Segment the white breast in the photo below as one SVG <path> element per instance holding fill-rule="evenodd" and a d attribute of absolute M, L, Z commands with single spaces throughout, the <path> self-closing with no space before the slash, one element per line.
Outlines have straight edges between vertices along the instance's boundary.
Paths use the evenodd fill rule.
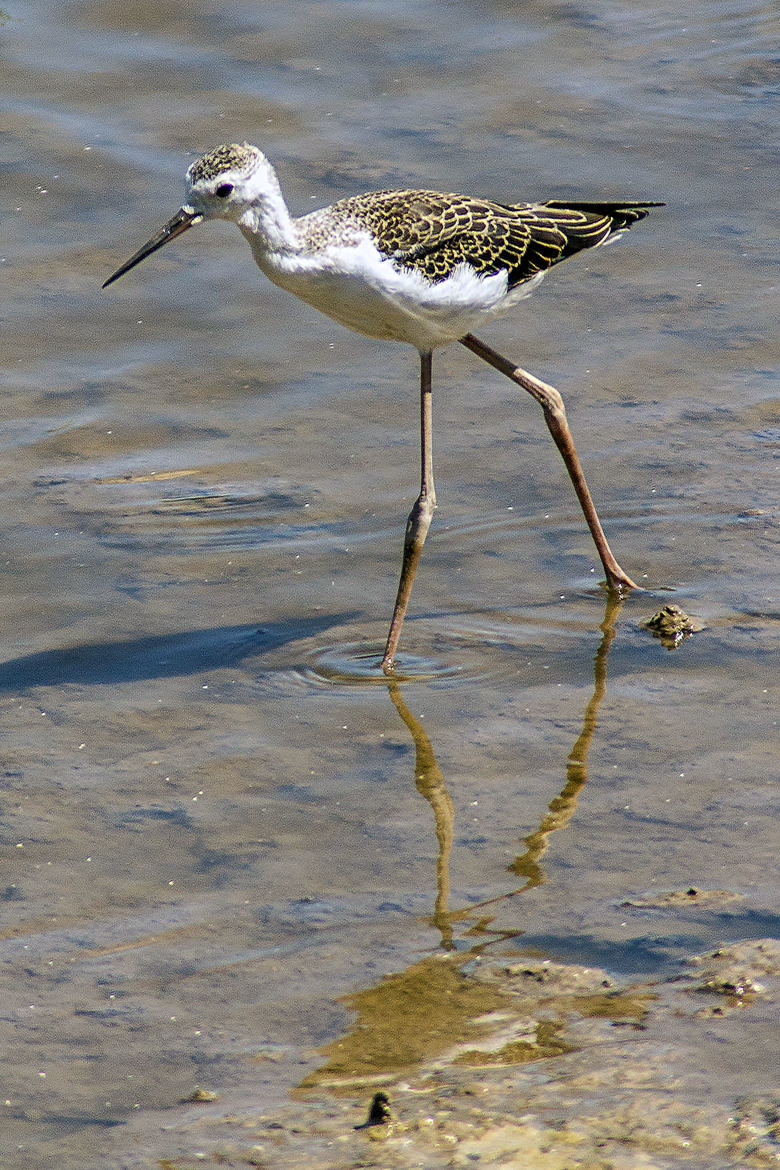
<path fill-rule="evenodd" d="M 542 273 L 507 294 L 507 279 L 504 272 L 481 278 L 465 262 L 445 280 L 433 283 L 415 271 L 396 267 L 393 261 L 382 257 L 367 235 L 356 245 L 335 246 L 318 252 L 270 254 L 250 239 L 257 264 L 275 284 L 279 285 L 352 330 L 371 337 L 407 342 L 424 351 L 459 339 L 484 320 L 510 307 L 540 281 Z"/>

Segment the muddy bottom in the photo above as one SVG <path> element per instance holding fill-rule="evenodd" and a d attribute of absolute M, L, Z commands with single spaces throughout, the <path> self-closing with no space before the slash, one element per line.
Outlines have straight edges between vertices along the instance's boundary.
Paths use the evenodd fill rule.
<path fill-rule="evenodd" d="M 227 1114 L 204 1092 L 188 1122 L 202 1144 L 196 1156 L 159 1160 L 165 1170 L 185 1170 L 204 1165 L 352 1170 L 361 1167 L 465 1168 L 476 1165 L 534 1170 L 633 1170 L 776 1165 L 780 1158 L 780 1083 L 751 1075 L 751 1049 L 775 1023 L 780 982 L 780 943 L 759 939 L 716 949 L 682 963 L 680 973 L 661 981 L 617 981 L 602 970 L 525 956 L 462 959 L 432 957 L 348 1000 L 358 1019 L 349 1032 L 325 1050 L 326 1062 L 300 1085 L 295 1104 L 274 1111 Z M 735 1079 L 743 1081 L 743 1093 L 731 1102 L 723 1098 L 722 1078 Z"/>

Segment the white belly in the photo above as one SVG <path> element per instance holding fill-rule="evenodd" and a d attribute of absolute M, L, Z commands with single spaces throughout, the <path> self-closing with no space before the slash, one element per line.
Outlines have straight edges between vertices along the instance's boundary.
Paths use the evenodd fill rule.
<path fill-rule="evenodd" d="M 503 311 L 527 294 L 541 279 L 541 274 L 508 293 L 505 273 L 480 278 L 465 264 L 457 268 L 449 278 L 434 284 L 416 272 L 396 268 L 392 261 L 382 258 L 369 241 L 317 253 L 273 255 L 263 252 L 250 240 L 257 263 L 272 281 L 350 329 L 371 337 L 407 342 L 423 352 L 446 344 L 463 336 L 485 320 Z"/>

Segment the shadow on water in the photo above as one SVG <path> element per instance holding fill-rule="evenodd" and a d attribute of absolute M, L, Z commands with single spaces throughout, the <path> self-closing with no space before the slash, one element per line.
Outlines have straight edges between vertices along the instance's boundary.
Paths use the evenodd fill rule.
<path fill-rule="evenodd" d="M 469 933 L 484 936 L 499 938 L 507 937 L 506 933 L 490 931 L 491 918 L 481 913 L 488 907 L 515 897 L 547 880 L 541 862 L 549 846 L 551 834 L 565 828 L 575 813 L 579 795 L 588 778 L 587 758 L 597 724 L 598 710 L 606 692 L 608 653 L 617 633 L 617 622 L 622 606 L 622 599 L 609 596 L 606 602 L 604 618 L 600 626 L 602 636 L 594 661 L 594 689 L 585 711 L 582 728 L 567 761 L 566 782 L 561 792 L 550 803 L 537 829 L 523 840 L 527 848 L 507 867 L 510 873 L 525 879 L 522 885 L 495 897 L 459 910 L 450 910 L 449 861 L 453 838 L 453 806 L 430 739 L 402 697 L 400 683 L 389 682 L 390 698 L 410 733 L 415 747 L 415 785 L 432 807 L 438 841 L 437 886 L 433 923 L 441 933 L 443 949 L 448 950 L 455 948 L 454 925 L 480 914 L 478 921 L 471 926 Z"/>
<path fill-rule="evenodd" d="M 57 650 L 37 652 L 0 663 L 0 691 L 15 691 L 32 687 L 68 684 L 95 685 L 117 684 L 192 674 L 215 668 L 236 665 L 246 658 L 313 636 L 354 616 L 348 613 L 260 626 L 253 624 L 224 626 L 161 636 L 152 635 L 134 639 L 89 643 Z"/>

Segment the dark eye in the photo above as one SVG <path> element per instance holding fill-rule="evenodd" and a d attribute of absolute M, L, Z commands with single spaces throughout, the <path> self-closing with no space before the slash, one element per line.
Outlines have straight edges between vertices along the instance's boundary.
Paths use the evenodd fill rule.
<path fill-rule="evenodd" d="M 216 187 L 215 194 L 218 198 L 223 199 L 227 198 L 232 192 L 234 188 L 232 183 L 224 183 Z"/>

